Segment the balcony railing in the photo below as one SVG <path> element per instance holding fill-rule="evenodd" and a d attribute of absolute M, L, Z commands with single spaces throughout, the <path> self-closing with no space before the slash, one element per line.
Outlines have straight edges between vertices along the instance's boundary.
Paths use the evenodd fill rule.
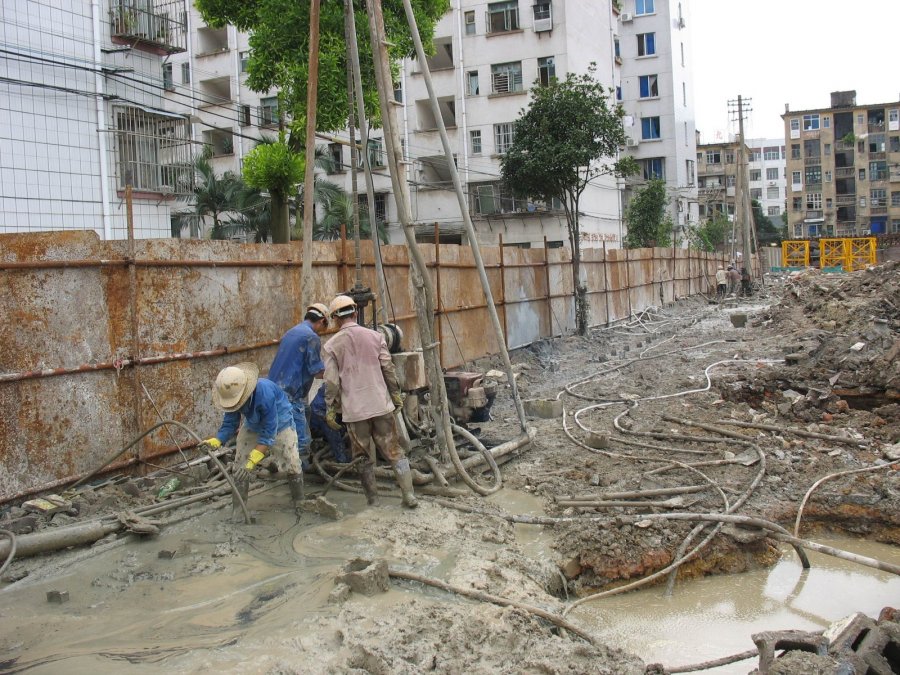
<path fill-rule="evenodd" d="M 815 156 L 806 156 L 804 159 L 804 164 L 809 166 L 810 165 L 821 165 L 822 155 L 817 155 Z"/>
<path fill-rule="evenodd" d="M 811 220 L 824 220 L 824 212 L 821 210 L 807 210 L 805 213 L 804 219 L 808 221 Z"/>
<path fill-rule="evenodd" d="M 843 195 L 836 195 L 835 201 L 836 205 L 840 206 L 844 206 L 853 205 L 856 203 L 856 194 L 845 194 Z"/>
<path fill-rule="evenodd" d="M 870 215 L 886 215 L 888 212 L 888 208 L 885 206 L 871 206 L 869 210 Z"/>
<path fill-rule="evenodd" d="M 853 178 L 855 175 L 855 167 L 841 167 L 835 169 L 835 178 Z"/>
<path fill-rule="evenodd" d="M 168 54 L 187 51 L 186 9 L 184 0 L 113 0 L 110 7 L 110 17 L 111 37 L 115 40 L 137 46 L 145 45 Z"/>
<path fill-rule="evenodd" d="M 887 152 L 869 152 L 869 160 L 887 160 Z"/>

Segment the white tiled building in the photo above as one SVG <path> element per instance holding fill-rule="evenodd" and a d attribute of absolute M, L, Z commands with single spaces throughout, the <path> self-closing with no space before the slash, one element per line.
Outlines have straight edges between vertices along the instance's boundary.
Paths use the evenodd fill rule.
<path fill-rule="evenodd" d="M 786 191 L 786 160 L 785 143 L 783 138 L 767 139 L 750 139 L 746 141 L 750 154 L 748 158 L 750 197 L 760 202 L 763 214 L 767 215 L 776 227 L 781 227 L 783 223 L 782 218 L 785 209 Z"/>
<path fill-rule="evenodd" d="M 164 56 L 186 48 L 185 0 L 105 0 L 73 2 L 21 0 L 4 4 L 0 22 L 0 166 L 0 232 L 76 229 L 95 230 L 103 238 L 125 238 L 127 230 L 124 190 L 129 177 L 134 191 L 134 235 L 139 238 L 171 236 L 170 214 L 175 195 L 190 189 L 192 151 L 188 118 L 163 111 L 161 65 Z"/>
<path fill-rule="evenodd" d="M 621 63 L 621 99 L 628 115 L 629 154 L 635 157 L 641 166 L 641 174 L 627 182 L 626 201 L 633 190 L 652 178 L 665 178 L 672 219 L 675 224 L 686 226 L 699 221 L 696 173 L 696 139 L 690 61 L 690 20 L 687 0 L 622 0 L 615 49 L 617 63 Z"/>

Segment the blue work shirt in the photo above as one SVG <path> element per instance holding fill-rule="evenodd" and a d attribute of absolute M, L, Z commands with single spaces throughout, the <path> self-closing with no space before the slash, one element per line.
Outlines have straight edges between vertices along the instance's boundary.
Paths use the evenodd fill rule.
<path fill-rule="evenodd" d="M 268 374 L 268 379 L 279 385 L 285 392 L 291 401 L 306 400 L 315 375 L 324 371 L 325 367 L 320 355 L 321 341 L 309 321 L 305 320 L 303 322 L 290 329 L 283 337 Z"/>
<path fill-rule="evenodd" d="M 216 437 L 223 445 L 236 434 L 242 415 L 247 428 L 258 434 L 258 444 L 269 446 L 274 444 L 275 436 L 286 428 L 294 425 L 290 401 L 280 387 L 268 379 L 260 378 L 252 395 L 237 411 L 226 413 Z"/>

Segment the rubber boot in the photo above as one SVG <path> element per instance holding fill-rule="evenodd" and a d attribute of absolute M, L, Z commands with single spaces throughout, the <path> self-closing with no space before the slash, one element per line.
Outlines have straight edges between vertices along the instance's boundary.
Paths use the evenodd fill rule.
<path fill-rule="evenodd" d="M 375 467 L 373 462 L 370 460 L 363 464 L 360 476 L 362 486 L 368 505 L 373 506 L 377 505 L 378 501 L 377 496 L 377 490 L 375 472 Z"/>
<path fill-rule="evenodd" d="M 303 474 L 299 474 L 288 477 L 288 484 L 290 491 L 291 498 L 295 511 L 299 514 L 302 509 L 302 504 L 305 498 Z"/>
<path fill-rule="evenodd" d="M 397 482 L 400 488 L 402 495 L 402 505 L 407 508 L 414 509 L 419 505 L 414 493 L 411 470 L 408 459 L 404 458 L 394 464 L 394 470 Z"/>
<path fill-rule="evenodd" d="M 244 514 L 237 496 L 233 492 L 232 517 L 233 522 L 245 522 Z M 249 490 L 249 478 L 242 481 L 235 481 L 235 485 L 239 494 L 245 505 L 247 505 Z"/>

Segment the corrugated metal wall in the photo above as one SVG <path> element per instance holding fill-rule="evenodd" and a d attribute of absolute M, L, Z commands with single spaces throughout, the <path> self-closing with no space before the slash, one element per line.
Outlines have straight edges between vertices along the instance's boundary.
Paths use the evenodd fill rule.
<path fill-rule="evenodd" d="M 261 245 L 199 240 L 138 240 L 132 262 L 126 241 L 100 241 L 93 232 L 56 232 L 0 236 L 0 307 L 6 319 L 0 329 L 0 501 L 66 483 L 96 467 L 106 457 L 164 418 L 179 420 L 205 438 L 216 430 L 220 418 L 211 404 L 210 387 L 217 372 L 228 364 L 251 359 L 266 373 L 281 334 L 302 319 L 300 299 L 301 245 Z M 708 288 L 718 262 L 711 257 L 678 249 L 674 272 L 671 249 L 610 250 L 586 249 L 581 273 L 589 291 L 591 324 L 601 324 Z M 567 249 L 518 249 L 483 248 L 489 278 L 511 348 L 575 329 L 570 254 Z M 421 244 L 439 295 L 437 328 L 443 364 L 449 368 L 497 351 L 472 253 L 466 246 Z M 382 248 L 389 293 L 389 315 L 404 329 L 406 348 L 418 347 L 407 250 L 399 245 Z M 328 302 L 335 293 L 353 286 L 355 278 L 351 244 L 339 242 L 314 242 L 313 300 Z M 155 432 L 123 457 L 122 464 L 149 463 L 191 441 L 183 431 Z M 363 283 L 375 289 L 371 242 L 362 242 Z"/>

